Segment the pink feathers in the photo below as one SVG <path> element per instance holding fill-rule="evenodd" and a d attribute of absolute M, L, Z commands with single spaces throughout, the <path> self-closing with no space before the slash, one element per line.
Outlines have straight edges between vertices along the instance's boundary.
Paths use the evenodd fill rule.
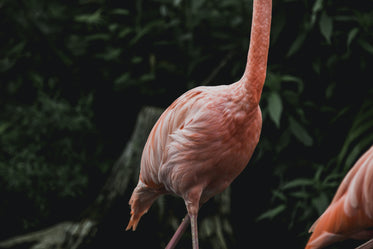
<path fill-rule="evenodd" d="M 330 205 L 326 210 L 310 229 L 313 233 L 310 238 L 306 247 L 308 249 L 315 248 L 322 248 L 335 242 L 347 239 L 368 239 L 373 238 L 373 231 L 367 229 L 373 227 L 373 202 L 372 198 L 373 194 L 373 147 L 371 147 L 355 164 L 346 176 L 340 185 Z"/>

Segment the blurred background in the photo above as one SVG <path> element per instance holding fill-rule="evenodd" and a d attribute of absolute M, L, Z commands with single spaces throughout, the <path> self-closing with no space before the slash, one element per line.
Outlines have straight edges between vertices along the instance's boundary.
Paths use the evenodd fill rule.
<path fill-rule="evenodd" d="M 67 1 L 47 0 L 1 0 L 0 5 L 0 220 L 0 240 L 41 229 L 62 221 L 77 219 L 96 198 L 110 171 L 131 136 L 138 113 L 143 106 L 166 107 L 183 92 L 200 85 L 215 85 L 232 83 L 240 79 L 245 67 L 251 23 L 252 0 L 150 0 L 146 1 L 90 0 Z M 308 238 L 308 229 L 330 202 L 342 178 L 357 159 L 373 142 L 373 92 L 371 74 L 373 67 L 373 1 L 368 1 L 332 0 L 274 0 L 273 15 L 267 77 L 262 96 L 263 128 L 260 142 L 248 166 L 224 194 L 228 199 L 227 229 L 222 229 L 221 242 L 205 233 L 201 234 L 201 248 L 270 248 L 274 245 L 290 248 L 303 248 Z M 106 219 L 101 230 L 87 248 L 101 248 L 108 244 L 112 248 L 130 248 L 128 241 L 151 244 L 153 248 L 162 248 L 172 234 L 155 208 L 145 215 L 135 233 L 123 231 L 129 219 L 128 201 L 137 179 L 131 180 L 122 201 L 116 208 L 116 213 Z M 184 216 L 185 210 L 182 199 L 167 197 L 165 212 L 177 213 L 180 219 Z M 208 227 L 211 212 L 219 206 L 212 200 L 201 209 L 199 221 Z M 191 248 L 190 236 L 186 235 L 179 248 Z M 346 242 L 339 244 L 339 249 L 350 244 Z"/>

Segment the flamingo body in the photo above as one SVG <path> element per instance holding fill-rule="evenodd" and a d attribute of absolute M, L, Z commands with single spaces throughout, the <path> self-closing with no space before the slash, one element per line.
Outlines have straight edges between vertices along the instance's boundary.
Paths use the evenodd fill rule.
<path fill-rule="evenodd" d="M 180 196 L 187 202 L 192 201 L 190 195 L 197 191 L 200 195 L 200 200 L 194 204 L 196 209 L 210 198 L 225 189 L 238 175 L 246 166 L 259 140 L 262 120 L 259 106 L 251 106 L 248 100 L 243 99 L 239 102 L 231 96 L 245 95 L 244 90 L 240 88 L 240 81 L 235 84 L 212 87 L 198 87 L 187 92 L 176 100 L 161 116 L 151 131 L 144 149 L 142 157 L 139 184 L 135 191 L 130 203 L 138 208 L 137 213 L 145 213 L 150 206 L 153 200 L 161 194 L 172 193 Z M 130 223 L 136 228 L 139 216 L 135 215 Z M 149 202 L 144 203 L 144 199 L 149 198 Z"/>
<path fill-rule="evenodd" d="M 154 126 L 150 133 L 142 155 L 139 182 L 130 199 L 131 211 L 131 216 L 127 229 L 135 230 L 141 217 L 161 194 L 176 194 L 184 199 L 192 228 L 193 248 L 198 249 L 197 218 L 199 207 L 213 196 L 223 191 L 242 171 L 248 163 L 259 140 L 262 122 L 262 118 L 259 103 L 266 74 L 271 16 L 272 0 L 254 0 L 253 16 L 250 46 L 245 71 L 241 79 L 234 84 L 209 87 L 197 87 L 185 93 L 172 103 L 164 112 Z M 175 241 L 169 248 L 173 248 Z"/>
<path fill-rule="evenodd" d="M 309 231 L 313 232 L 306 246 L 306 249 L 313 249 L 322 248 L 336 242 L 348 239 L 359 239 L 364 240 L 373 238 L 373 230 L 370 229 L 373 227 L 373 145 L 354 165 L 342 181 L 331 203 L 326 210 L 314 224 Z"/>

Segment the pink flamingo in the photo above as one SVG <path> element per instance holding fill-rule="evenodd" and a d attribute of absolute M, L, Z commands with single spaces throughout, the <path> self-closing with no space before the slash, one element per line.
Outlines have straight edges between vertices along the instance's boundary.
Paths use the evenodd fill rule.
<path fill-rule="evenodd" d="M 272 0 L 254 0 L 251 38 L 246 67 L 242 78 L 236 83 L 211 87 L 197 87 L 187 92 L 174 101 L 163 113 L 151 131 L 143 151 L 138 185 L 136 186 L 129 202 L 131 206 L 131 217 L 126 230 L 131 229 L 135 230 L 142 215 L 147 212 L 154 201 L 162 194 L 176 194 L 184 199 L 187 210 L 187 215 L 166 248 L 173 248 L 176 244 L 187 227 L 191 223 L 192 240 L 193 248 L 198 249 L 197 217 L 200 206 L 212 197 L 226 189 L 247 165 L 259 140 L 262 123 L 262 118 L 259 103 L 266 75 L 271 19 Z"/>
<path fill-rule="evenodd" d="M 305 248 L 310 249 L 322 248 L 336 242 L 348 239 L 358 239 L 365 240 L 373 238 L 373 208 L 373 145 L 365 154 L 361 156 L 342 181 L 331 203 L 326 210 L 313 225 L 310 229 L 310 232 L 313 232 Z M 357 248 L 361 249 L 373 248 L 373 239 Z"/>

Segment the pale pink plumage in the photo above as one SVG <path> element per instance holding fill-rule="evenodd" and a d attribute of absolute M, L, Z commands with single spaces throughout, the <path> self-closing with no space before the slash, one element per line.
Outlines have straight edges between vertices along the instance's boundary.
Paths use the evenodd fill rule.
<path fill-rule="evenodd" d="M 354 165 L 342 181 L 331 203 L 327 209 L 314 224 L 309 231 L 313 232 L 306 246 L 306 249 L 313 249 L 322 248 L 335 242 L 347 239 L 369 239 L 373 238 L 373 230 L 370 229 L 373 227 L 373 145 Z"/>
<path fill-rule="evenodd" d="M 210 87 L 197 87 L 185 93 L 172 103 L 165 111 L 154 126 L 145 145 L 142 156 L 139 182 L 132 195 L 130 202 L 132 215 L 127 228 L 135 230 L 142 215 L 148 210 L 155 199 L 161 194 L 172 193 L 178 195 L 184 199 L 191 220 L 193 240 L 193 248 L 198 248 L 197 226 L 196 222 L 199 207 L 213 196 L 221 192 L 237 177 L 247 164 L 259 140 L 262 122 L 259 102 L 265 78 L 269 43 L 269 37 L 271 17 L 271 0 L 254 0 L 254 7 L 250 47 L 245 72 L 241 80 L 233 84 Z"/>

